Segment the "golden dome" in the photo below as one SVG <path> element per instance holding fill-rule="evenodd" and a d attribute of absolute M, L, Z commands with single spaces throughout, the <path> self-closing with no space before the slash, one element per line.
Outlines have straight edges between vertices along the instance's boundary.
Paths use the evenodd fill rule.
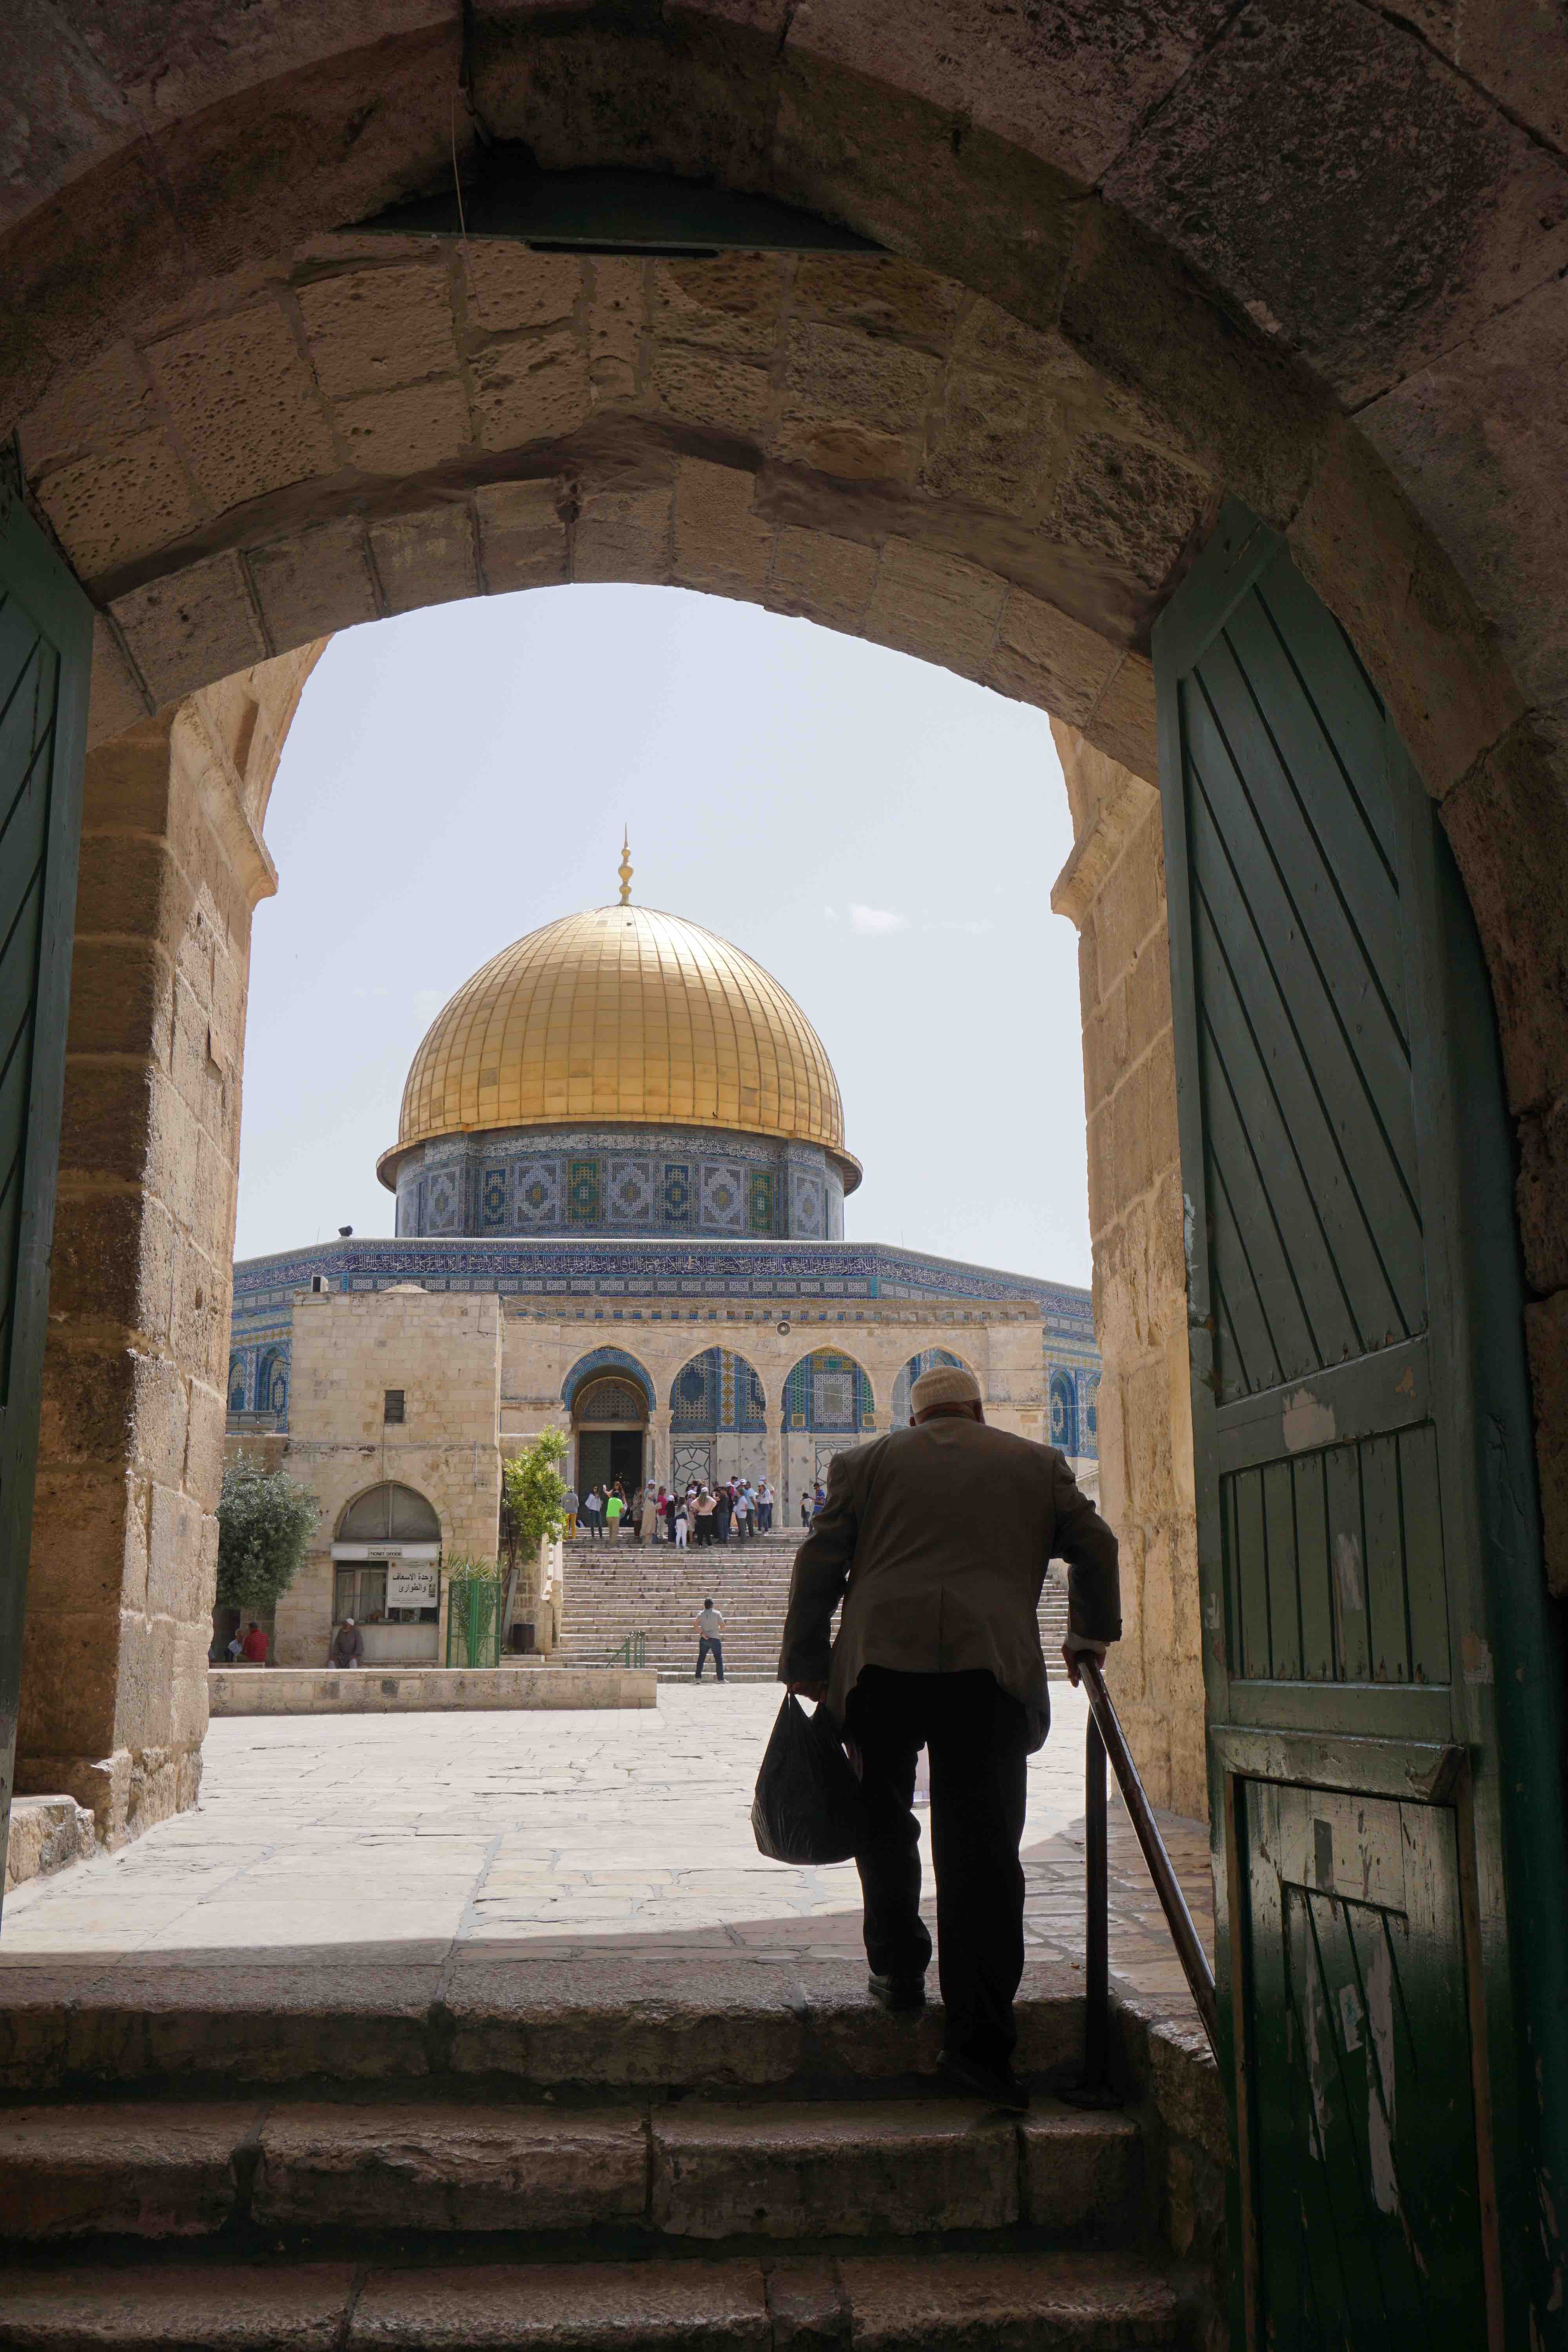
<path fill-rule="evenodd" d="M 397 1144 L 381 1157 L 377 1173 L 391 1189 L 401 1155 L 431 1139 L 464 1132 L 605 1120 L 738 1131 L 821 1145 L 838 1161 L 847 1190 L 859 1183 L 860 1167 L 845 1150 L 840 1091 L 821 1040 L 793 999 L 752 957 L 698 925 L 656 910 L 622 903 L 569 916 L 533 931 L 500 952 L 461 988 L 437 1016 L 416 1054 L 404 1091 Z"/>

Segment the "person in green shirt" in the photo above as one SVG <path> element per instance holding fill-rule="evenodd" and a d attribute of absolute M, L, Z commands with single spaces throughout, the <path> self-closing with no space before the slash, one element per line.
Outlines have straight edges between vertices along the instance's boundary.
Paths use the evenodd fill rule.
<path fill-rule="evenodd" d="M 626 1507 L 624 1497 L 617 1489 L 612 1488 L 606 1495 L 605 1502 L 605 1511 L 606 1532 L 611 1541 L 618 1541 L 618 1527 Z"/>

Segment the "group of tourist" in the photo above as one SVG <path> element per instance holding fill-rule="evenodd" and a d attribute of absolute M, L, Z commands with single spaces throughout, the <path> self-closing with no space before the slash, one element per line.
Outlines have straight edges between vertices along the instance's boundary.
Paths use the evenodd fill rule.
<path fill-rule="evenodd" d="M 629 1496 L 619 1480 L 594 1486 L 582 1498 L 569 1486 L 563 1504 L 568 1537 L 576 1534 L 579 1523 L 591 1538 L 618 1540 L 623 1527 L 630 1528 L 637 1542 L 664 1540 L 679 1547 L 728 1542 L 732 1532 L 739 1540 L 771 1531 L 775 1500 L 769 1481 L 741 1478 L 706 1484 L 691 1481 L 681 1493 L 650 1480 L 643 1486 L 634 1486 Z"/>

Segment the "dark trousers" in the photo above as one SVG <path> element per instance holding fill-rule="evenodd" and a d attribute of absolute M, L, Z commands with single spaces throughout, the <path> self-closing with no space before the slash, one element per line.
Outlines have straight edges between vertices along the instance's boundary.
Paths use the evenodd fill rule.
<path fill-rule="evenodd" d="M 861 1753 L 870 1835 L 856 1859 L 864 1894 L 865 1945 L 871 1971 L 898 1978 L 920 1977 L 931 1959 L 931 1937 L 920 1916 L 921 1862 L 912 1800 L 919 1749 L 930 1752 L 931 1834 L 937 1893 L 939 1971 L 948 2049 L 992 2066 L 1005 2066 L 1016 2043 L 1013 2005 L 1023 1969 L 1024 1877 L 1019 1857 L 1026 1800 L 1027 1725 L 1024 1708 L 984 1671 L 918 1675 L 869 1666 L 863 1670 L 847 1705 L 846 1731 Z"/>
<path fill-rule="evenodd" d="M 723 1682 L 724 1676 L 721 1637 L 709 1637 L 703 1636 L 700 1638 L 695 1679 L 701 1680 L 707 1654 L 711 1652 L 715 1664 L 717 1681 Z"/>

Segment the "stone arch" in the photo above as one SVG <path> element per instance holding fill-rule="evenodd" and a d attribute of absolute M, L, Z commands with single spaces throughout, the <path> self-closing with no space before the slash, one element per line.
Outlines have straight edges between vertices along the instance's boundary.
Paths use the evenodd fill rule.
<path fill-rule="evenodd" d="M 784 1517 L 785 1526 L 817 1483 L 826 1478 L 833 1455 L 858 1445 L 876 1429 L 875 1397 L 869 1375 L 857 1359 L 837 1348 L 819 1345 L 796 1360 L 781 1386 L 781 1458 Z"/>
<path fill-rule="evenodd" d="M 248 1365 L 243 1353 L 235 1353 L 230 1356 L 226 1386 L 227 1412 L 242 1412 L 248 1409 Z"/>
<path fill-rule="evenodd" d="M 585 1383 L 616 1372 L 623 1375 L 640 1391 L 646 1410 L 650 1412 L 656 1404 L 656 1391 L 651 1375 L 637 1358 L 626 1350 L 611 1346 L 601 1346 L 575 1360 L 562 1382 L 561 1400 L 569 1411 L 574 1409 L 578 1394 Z"/>
<path fill-rule="evenodd" d="M 890 1425 L 895 1428 L 907 1424 L 910 1414 L 910 1394 L 914 1382 L 927 1370 L 942 1365 L 964 1369 L 981 1378 L 974 1367 L 961 1356 L 945 1348 L 934 1347 L 917 1351 L 901 1366 L 895 1379 L 891 1392 Z"/>
<path fill-rule="evenodd" d="M 1549 1549 L 1568 1589 L 1568 1444 L 1556 1369 L 1567 1355 L 1568 803 L 1554 460 L 1568 393 L 1556 290 L 1563 214 L 1552 95 L 1564 45 L 1547 34 L 1517 58 L 1468 38 L 1462 77 L 1442 37 L 1357 11 L 1351 58 L 1326 15 L 1310 33 L 1245 23 L 1129 32 L 1124 12 L 1079 13 L 1067 58 L 1043 33 L 980 36 L 964 0 L 941 0 L 891 48 L 852 2 L 758 31 L 702 1 L 676 25 L 545 10 L 479 32 L 468 62 L 477 112 L 547 168 L 626 163 L 804 203 L 887 248 L 882 256 L 528 257 L 342 228 L 448 180 L 458 32 L 430 27 L 351 50 L 303 0 L 279 0 L 253 38 L 195 67 L 150 56 L 25 152 L 0 261 L 14 333 L 0 362 L 0 431 L 18 425 L 32 491 L 100 609 L 93 740 L 143 748 L 181 696 L 205 689 L 251 825 L 262 819 L 272 766 L 224 707 L 234 675 L 348 624 L 463 594 L 565 579 L 658 580 L 751 598 L 941 662 L 1049 710 L 1139 777 L 1156 772 L 1148 627 L 1226 491 L 1285 532 L 1301 572 L 1345 625 L 1442 812 L 1486 943 L 1520 1140 Z M 1073 805 L 1085 853 L 1074 889 L 1115 854 L 1115 820 L 1091 800 Z M 1311 96 L 1349 72 L 1380 136 Z M 1309 125 L 1284 176 L 1273 125 L 1287 106 Z M 1441 155 L 1440 184 L 1393 166 L 1408 151 Z M 69 183 L 70 264 L 61 268 L 57 192 Z M 16 74 L 47 84 L 53 60 L 22 48 Z"/>

